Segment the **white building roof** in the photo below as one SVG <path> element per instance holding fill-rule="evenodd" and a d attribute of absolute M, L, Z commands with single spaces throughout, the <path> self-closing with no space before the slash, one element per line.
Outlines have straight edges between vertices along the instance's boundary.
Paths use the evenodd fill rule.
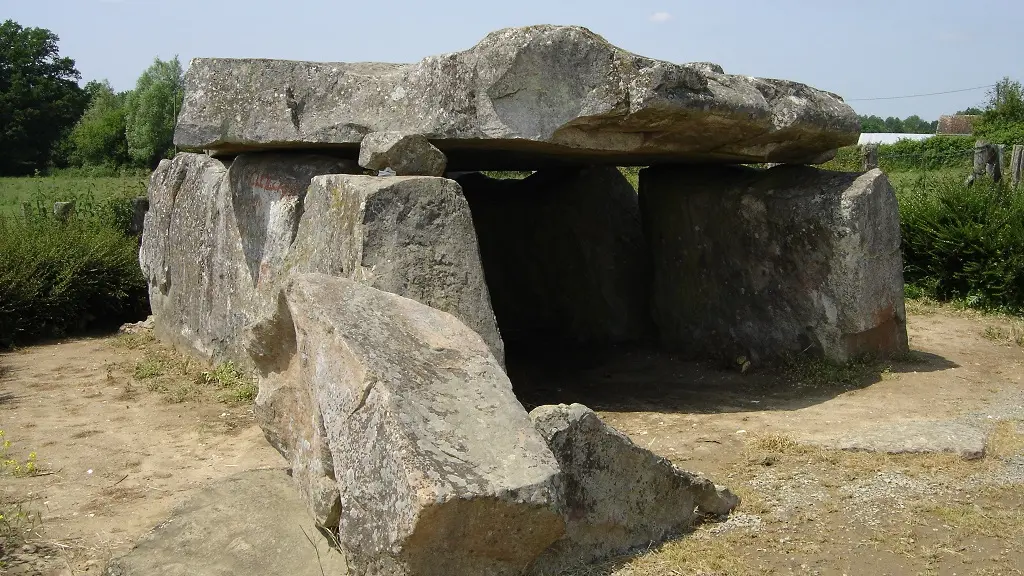
<path fill-rule="evenodd" d="M 868 144 L 891 144 L 904 139 L 919 141 L 928 139 L 935 136 L 935 134 L 919 134 L 897 133 L 861 133 L 858 143 L 859 145 Z"/>

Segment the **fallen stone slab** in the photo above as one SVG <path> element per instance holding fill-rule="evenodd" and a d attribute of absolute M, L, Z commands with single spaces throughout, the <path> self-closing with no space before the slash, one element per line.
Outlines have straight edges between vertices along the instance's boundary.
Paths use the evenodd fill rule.
<path fill-rule="evenodd" d="M 864 354 L 889 356 L 908 350 L 899 218 L 896 198 L 886 176 L 878 169 L 863 173 L 843 173 L 786 165 L 764 170 L 741 167 L 657 167 L 640 171 L 639 201 L 652 252 L 654 272 L 653 313 L 663 346 L 693 357 L 762 358 L 806 351 L 840 362 Z"/>
<path fill-rule="evenodd" d="M 823 446 L 842 450 L 876 452 L 895 454 L 911 453 L 954 453 L 967 460 L 981 459 L 985 456 L 988 437 L 988 432 L 982 427 L 965 422 L 955 421 L 906 421 L 860 427 L 835 436 L 813 439 L 813 443 Z"/>
<path fill-rule="evenodd" d="M 567 569 L 663 541 L 693 526 L 701 513 L 719 516 L 728 515 L 739 503 L 739 499 L 727 489 L 718 488 L 710 481 L 679 469 L 666 459 L 636 445 L 627 437 L 604 423 L 592 410 L 580 404 L 539 406 L 529 414 L 550 447 L 562 470 L 561 510 L 566 519 L 566 535 L 540 556 L 531 569 L 531 574 L 543 575 L 558 574 Z"/>
<path fill-rule="evenodd" d="M 397 132 L 375 132 L 365 136 L 360 144 L 359 165 L 368 169 L 382 171 L 389 169 L 396 175 L 440 176 L 444 174 L 447 160 L 443 153 L 431 144 L 424 136 L 416 134 L 405 134 Z"/>
<path fill-rule="evenodd" d="M 130 552 L 110 562 L 104 572 L 105 576 L 219 576 L 239 574 L 255 576 L 278 576 L 284 574 L 299 576 L 343 575 L 348 573 L 344 557 L 316 529 L 298 498 L 291 481 L 284 470 L 254 470 L 240 473 L 205 487 L 173 511 L 168 519 L 142 538 Z"/>
<path fill-rule="evenodd" d="M 497 30 L 466 51 L 429 57 L 415 64 L 353 63 L 324 63 L 255 59 L 194 59 L 186 74 L 183 106 L 173 140 L 179 148 L 230 153 L 253 150 L 336 147 L 355 156 L 359 144 L 368 133 L 394 131 L 423 135 L 448 156 L 450 170 L 534 169 L 553 164 L 645 165 L 678 162 L 750 163 L 755 162 L 817 163 L 829 159 L 837 148 L 857 143 L 861 125 L 852 108 L 836 95 L 796 82 L 725 74 L 720 66 L 706 63 L 674 64 L 628 53 L 583 27 L 543 25 Z"/>
<path fill-rule="evenodd" d="M 559 468 L 549 448 L 514 395 L 509 380 L 483 338 L 453 316 L 414 301 L 346 279 L 319 274 L 295 274 L 286 285 L 276 312 L 251 328 L 249 347 L 262 373 L 258 401 L 261 422 L 271 440 L 296 468 L 312 467 L 294 458 L 318 457 L 322 446 L 329 451 L 330 461 L 318 464 L 336 480 L 341 511 L 336 533 L 355 574 L 424 576 L 457 574 L 518 575 L 564 531 L 564 521 L 554 508 Z M 300 492 L 315 492 L 319 487 L 300 487 Z"/>
<path fill-rule="evenodd" d="M 471 208 L 493 305 L 505 342 L 531 346 L 606 345 L 638 342 L 654 334 L 649 307 L 651 267 L 635 190 L 616 167 L 599 166 L 584 168 L 551 168 L 538 171 L 523 180 L 490 178 L 479 172 L 457 176 Z"/>

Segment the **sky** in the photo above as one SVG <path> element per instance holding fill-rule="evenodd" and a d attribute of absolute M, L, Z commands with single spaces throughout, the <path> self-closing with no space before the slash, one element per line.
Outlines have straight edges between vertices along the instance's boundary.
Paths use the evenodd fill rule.
<path fill-rule="evenodd" d="M 61 54 L 74 58 L 84 80 L 107 79 L 119 90 L 132 88 L 139 74 L 158 57 L 165 60 L 179 55 L 184 65 L 193 57 L 250 57 L 330 61 L 414 62 L 425 56 L 469 48 L 494 29 L 535 24 L 569 24 L 585 26 L 620 47 L 644 56 L 676 62 L 709 61 L 722 65 L 727 73 L 795 80 L 842 95 L 861 114 L 905 117 L 914 113 L 929 121 L 985 101 L 986 89 L 914 98 L 864 100 L 966 89 L 990 85 L 1005 76 L 1024 81 L 1024 1 L 1020 0 L 628 0 L 361 0 L 0 0 L 0 16 L 25 26 L 47 28 L 58 35 Z"/>

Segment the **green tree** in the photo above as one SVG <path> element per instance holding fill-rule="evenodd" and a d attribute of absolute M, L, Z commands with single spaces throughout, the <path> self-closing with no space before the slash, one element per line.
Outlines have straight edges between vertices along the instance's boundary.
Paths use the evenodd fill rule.
<path fill-rule="evenodd" d="M 861 130 L 864 133 L 883 133 L 888 131 L 886 127 L 883 119 L 877 116 L 862 116 L 860 118 L 862 127 Z"/>
<path fill-rule="evenodd" d="M 912 133 L 923 134 L 934 133 L 937 127 L 937 121 L 933 122 L 926 121 L 916 115 L 912 115 L 903 120 L 904 131 L 907 133 Z"/>
<path fill-rule="evenodd" d="M 90 96 L 90 105 L 71 133 L 70 138 L 72 162 L 79 165 L 107 165 L 118 167 L 128 164 L 131 159 L 129 155 L 126 134 L 127 127 L 125 103 L 130 93 L 116 93 L 108 81 L 91 82 L 85 87 Z"/>
<path fill-rule="evenodd" d="M 967 109 L 961 110 L 956 112 L 956 115 L 982 115 L 984 111 L 982 109 L 975 107 L 968 107 Z"/>
<path fill-rule="evenodd" d="M 997 83 L 989 93 L 987 105 L 981 117 L 974 127 L 974 134 L 998 144 L 1024 144 L 1024 88 L 1021 83 L 1006 77 Z"/>
<path fill-rule="evenodd" d="M 892 133 L 904 133 L 905 131 L 902 120 L 896 117 L 887 117 L 884 121 L 886 127 L 886 131 Z"/>
<path fill-rule="evenodd" d="M 171 61 L 161 61 L 158 57 L 154 62 L 138 79 L 135 90 L 131 92 L 126 101 L 126 132 L 128 153 L 133 160 L 140 164 L 153 167 L 162 159 L 170 156 L 173 152 L 173 135 L 176 118 L 181 106 L 183 97 L 183 69 L 176 55 Z"/>
<path fill-rule="evenodd" d="M 73 59 L 59 56 L 58 36 L 44 28 L 24 28 L 10 19 L 0 24 L 0 175 L 19 175 L 45 169 L 58 142 L 65 137 L 84 110 L 87 103 L 87 94 L 77 83 L 80 78 Z"/>

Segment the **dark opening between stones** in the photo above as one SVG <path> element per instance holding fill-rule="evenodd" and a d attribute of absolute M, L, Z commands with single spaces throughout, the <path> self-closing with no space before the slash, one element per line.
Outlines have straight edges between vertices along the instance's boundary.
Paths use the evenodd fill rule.
<path fill-rule="evenodd" d="M 455 175 L 469 203 L 479 242 L 481 258 L 495 315 L 505 346 L 508 373 L 523 403 L 530 405 L 557 400 L 547 388 L 555 384 L 549 377 L 538 379 L 534 375 L 553 373 L 551 369 L 580 369 L 595 365 L 610 354 L 653 345 L 653 331 L 649 305 L 651 276 L 650 259 L 642 227 L 636 190 L 616 167 L 591 167 L 540 170 L 522 179 L 497 179 L 477 172 Z"/>

